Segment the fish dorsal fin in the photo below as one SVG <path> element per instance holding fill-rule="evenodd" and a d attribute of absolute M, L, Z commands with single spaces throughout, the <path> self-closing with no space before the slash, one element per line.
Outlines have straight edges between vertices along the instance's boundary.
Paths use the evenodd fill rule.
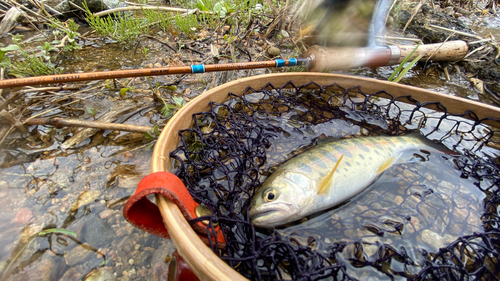
<path fill-rule="evenodd" d="M 326 194 L 334 173 L 338 167 L 343 157 L 343 153 L 339 158 L 331 172 L 328 175 L 324 177 L 320 184 L 320 187 L 318 191 L 318 194 Z"/>
<path fill-rule="evenodd" d="M 378 174 L 382 173 L 384 171 L 393 165 L 396 161 L 398 157 L 395 157 L 393 156 L 388 159 L 378 168 L 377 173 Z"/>

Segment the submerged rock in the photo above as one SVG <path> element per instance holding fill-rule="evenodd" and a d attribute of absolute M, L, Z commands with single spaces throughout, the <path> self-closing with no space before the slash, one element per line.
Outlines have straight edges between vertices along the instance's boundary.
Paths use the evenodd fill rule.
<path fill-rule="evenodd" d="M 85 280 L 86 281 L 112 281 L 116 280 L 116 277 L 114 275 L 112 270 L 108 268 L 102 268 L 98 270 L 96 270 L 89 275 Z"/>
<path fill-rule="evenodd" d="M 90 216 L 84 223 L 78 236 L 81 238 L 82 242 L 85 242 L 96 248 L 107 245 L 112 241 L 115 236 L 114 233 L 109 225 L 97 216 Z"/>
<path fill-rule="evenodd" d="M 87 1 L 81 0 L 70 1 L 85 10 L 83 3 L 87 5 L 89 10 L 94 13 L 106 10 L 111 9 L 122 7 L 126 7 L 129 6 L 122 1 L 114 0 L 89 0 Z M 70 13 L 75 11 L 77 9 L 72 5 L 71 5 L 69 0 L 64 0 L 55 7 L 54 8 L 58 11 L 62 13 Z"/>

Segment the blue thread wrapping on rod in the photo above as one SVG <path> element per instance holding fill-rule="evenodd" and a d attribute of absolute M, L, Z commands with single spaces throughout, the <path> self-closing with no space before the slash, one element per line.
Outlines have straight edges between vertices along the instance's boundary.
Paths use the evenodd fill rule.
<path fill-rule="evenodd" d="M 297 59 L 295 58 L 292 58 L 288 59 L 289 63 L 288 66 L 296 66 L 297 64 Z"/>
<path fill-rule="evenodd" d="M 204 65 L 200 64 L 196 65 L 191 65 L 192 74 L 193 73 L 205 73 L 205 69 Z"/>
<path fill-rule="evenodd" d="M 283 67 L 285 63 L 286 62 L 282 59 L 277 59 L 275 60 L 276 62 L 276 67 Z"/>

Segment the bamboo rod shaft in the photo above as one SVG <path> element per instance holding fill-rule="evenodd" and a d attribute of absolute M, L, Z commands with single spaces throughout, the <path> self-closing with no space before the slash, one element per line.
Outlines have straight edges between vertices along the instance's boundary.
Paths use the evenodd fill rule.
<path fill-rule="evenodd" d="M 7 79 L 0 81 L 0 89 L 7 88 L 35 85 L 68 82 L 74 82 L 92 80 L 125 78 L 130 77 L 137 77 L 194 73 L 248 69 L 265 68 L 272 67 L 294 65 L 289 62 L 295 59 L 289 59 L 287 60 L 281 60 L 263 61 L 236 63 L 185 66 L 169 67 L 156 68 L 138 69 L 107 71 L 84 73 L 79 73 L 52 75 L 12 79 Z M 283 62 L 283 65 L 277 65 L 277 61 Z M 202 67 L 205 69 L 202 71 Z"/>
<path fill-rule="evenodd" d="M 412 46 L 391 46 L 375 48 L 325 48 L 317 46 L 313 46 L 309 49 L 304 58 L 278 59 L 277 60 L 234 63 L 200 65 L 138 69 L 108 71 L 52 75 L 4 80 L 0 81 L 0 89 L 24 86 L 93 80 L 163 75 L 209 72 L 250 69 L 303 65 L 307 65 L 311 71 L 340 70 L 356 68 L 362 66 L 368 66 L 372 67 L 398 64 L 415 48 Z M 462 59 L 467 52 L 467 44 L 463 41 L 450 41 L 445 43 L 423 45 L 419 46 L 413 57 L 426 53 L 422 60 L 430 58 L 436 61 L 454 61 Z"/>

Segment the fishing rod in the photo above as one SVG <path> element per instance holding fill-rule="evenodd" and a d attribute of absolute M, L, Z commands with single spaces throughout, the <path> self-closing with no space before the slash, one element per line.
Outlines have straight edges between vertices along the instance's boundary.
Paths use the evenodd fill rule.
<path fill-rule="evenodd" d="M 392 45 L 374 48 L 327 48 L 313 45 L 302 58 L 278 59 L 266 61 L 213 64 L 198 64 L 187 66 L 164 67 L 156 68 L 136 69 L 78 73 L 40 76 L 23 78 L 0 80 L 0 89 L 25 86 L 94 80 L 163 75 L 198 73 L 251 69 L 296 66 L 305 66 L 310 71 L 328 71 L 351 69 L 366 66 L 370 67 L 387 66 L 398 64 L 411 54 L 410 60 L 424 54 L 420 60 L 432 59 L 434 61 L 457 61 L 463 58 L 468 51 L 467 42 L 458 40 L 441 43 L 421 45 L 415 50 L 415 45 Z"/>

